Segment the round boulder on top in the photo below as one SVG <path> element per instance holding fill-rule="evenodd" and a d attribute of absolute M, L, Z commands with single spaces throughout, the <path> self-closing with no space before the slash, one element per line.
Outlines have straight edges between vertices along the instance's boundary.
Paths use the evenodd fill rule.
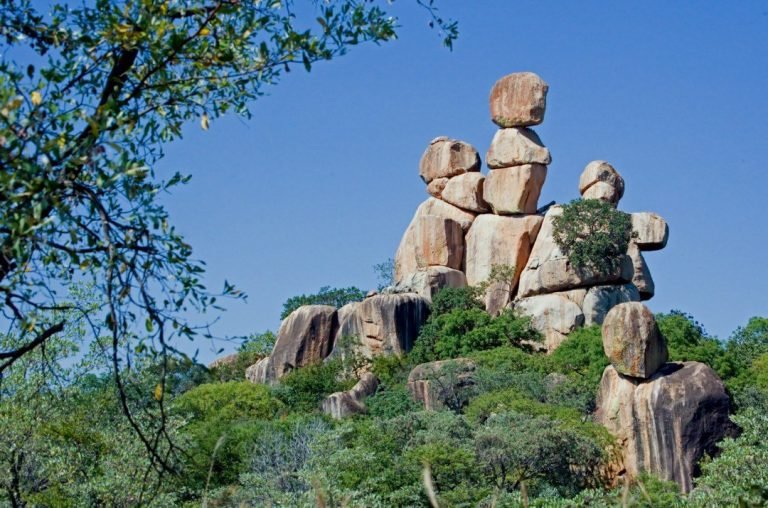
<path fill-rule="evenodd" d="M 507 75 L 496 82 L 491 90 L 490 99 L 490 109 L 493 122 L 503 128 L 516 127 L 523 127 L 542 124 L 546 107 L 546 98 L 548 86 L 539 76 L 531 72 L 520 72 Z"/>
<path fill-rule="evenodd" d="M 470 144 L 443 136 L 433 139 L 421 158 L 419 169 L 420 175 L 424 182 L 428 184 L 433 180 L 439 178 L 448 178 L 468 172 L 480 171 L 480 158 L 476 149 Z"/>
<path fill-rule="evenodd" d="M 659 330 L 652 312 L 644 304 L 637 302 L 630 302 L 617 305 L 610 310 L 603 321 L 602 334 L 604 351 L 614 368 L 621 374 L 632 377 L 645 379 L 649 378 L 667 362 L 668 354 L 666 343 L 664 338 Z"/>
<path fill-rule="evenodd" d="M 624 192 L 624 181 L 620 174 L 609 164 L 604 161 L 593 161 L 588 164 L 582 173 L 579 182 L 579 190 L 583 199 L 597 199 L 609 203 L 615 207 L 623 196 Z"/>

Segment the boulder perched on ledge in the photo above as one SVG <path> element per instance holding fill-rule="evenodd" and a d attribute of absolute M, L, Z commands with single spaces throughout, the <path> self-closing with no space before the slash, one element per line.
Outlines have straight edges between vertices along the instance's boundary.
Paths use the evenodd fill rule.
<path fill-rule="evenodd" d="M 693 486 L 693 478 L 698 472 L 698 462 L 705 454 L 712 455 L 716 452 L 716 444 L 725 437 L 734 435 L 737 429 L 729 418 L 730 401 L 722 382 L 711 368 L 699 362 L 666 363 L 648 380 L 622 376 L 612 365 L 606 368 L 601 381 L 597 398 L 596 421 L 606 427 L 618 440 L 622 448 L 626 473 L 633 477 L 644 471 L 678 483 L 682 492 L 689 492 Z"/>

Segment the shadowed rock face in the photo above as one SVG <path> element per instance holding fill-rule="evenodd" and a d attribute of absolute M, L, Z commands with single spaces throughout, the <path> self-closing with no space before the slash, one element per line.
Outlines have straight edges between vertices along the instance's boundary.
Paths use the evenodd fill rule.
<path fill-rule="evenodd" d="M 689 492 L 692 488 L 692 478 L 698 474 L 698 462 L 705 453 L 712 454 L 716 451 L 716 443 L 727 436 L 736 434 L 736 427 L 728 418 L 730 403 L 722 382 L 711 368 L 699 362 L 666 363 L 648 380 L 626 377 L 619 374 L 613 366 L 606 367 L 598 391 L 596 419 L 618 438 L 624 450 L 624 461 L 627 473 L 633 477 L 644 470 L 665 479 L 675 481 L 680 485 L 682 492 Z"/>
<path fill-rule="evenodd" d="M 376 295 L 361 302 L 348 305 L 339 310 L 340 323 L 336 335 L 336 347 L 332 353 L 334 357 L 338 356 L 343 357 L 345 353 L 340 346 L 343 337 L 351 337 L 354 342 L 353 347 L 360 353 L 368 358 L 381 354 L 403 354 L 411 350 L 421 327 L 429 315 L 429 300 L 413 293 Z"/>
<path fill-rule="evenodd" d="M 307 305 L 299 308 L 290 314 L 281 324 L 276 341 L 270 356 L 261 360 L 249 368 L 245 377 L 254 382 L 275 382 L 293 369 L 321 361 L 331 352 L 334 344 L 335 331 L 338 327 L 337 312 L 335 307 L 322 305 Z"/>

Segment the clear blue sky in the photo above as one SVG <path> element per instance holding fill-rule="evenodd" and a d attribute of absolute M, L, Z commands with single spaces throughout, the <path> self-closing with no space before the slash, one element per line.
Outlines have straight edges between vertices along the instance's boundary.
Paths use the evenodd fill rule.
<path fill-rule="evenodd" d="M 160 171 L 184 170 L 194 175 L 190 184 L 166 200 L 176 223 L 208 265 L 208 283 L 218 289 L 226 277 L 248 293 L 248 303 L 233 302 L 214 329 L 222 334 L 243 334 L 277 328 L 282 301 L 296 294 L 313 292 L 325 285 L 375 287 L 372 265 L 392 257 L 410 218 L 427 193 L 418 175 L 418 161 L 429 140 L 442 134 L 471 142 L 484 156 L 496 128 L 489 119 L 487 97 L 494 80 L 512 71 L 538 72 L 550 85 L 545 123 L 536 129 L 554 157 L 540 203 L 576 199 L 578 178 L 586 163 L 597 158 L 610 161 L 626 179 L 626 194 L 619 207 L 626 211 L 655 211 L 667 218 L 671 233 L 667 249 L 646 256 L 656 283 L 656 297 L 648 303 L 654 311 L 683 310 L 693 314 L 710 332 L 723 338 L 753 315 L 768 315 L 768 272 L 765 267 L 768 172 L 768 52 L 768 5 L 764 2 L 628 2 L 440 1 L 443 14 L 460 22 L 460 37 L 452 53 L 441 47 L 437 35 L 426 27 L 426 16 L 409 0 L 400 0 L 393 6 L 402 23 L 399 40 L 382 46 L 361 46 L 339 60 L 317 65 L 310 74 L 293 72 L 254 105 L 252 121 L 229 118 L 213 122 L 208 132 L 191 125 L 183 141 L 169 146 Z M 212 359 L 211 344 L 200 343 L 201 360 Z"/>

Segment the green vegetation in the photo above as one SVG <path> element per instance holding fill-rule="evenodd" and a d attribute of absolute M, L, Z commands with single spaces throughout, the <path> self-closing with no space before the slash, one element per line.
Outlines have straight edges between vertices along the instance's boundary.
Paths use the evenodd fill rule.
<path fill-rule="evenodd" d="M 316 294 L 300 295 L 289 298 L 283 305 L 280 320 L 284 319 L 295 310 L 304 305 L 327 305 L 339 308 L 348 303 L 364 300 L 366 293 L 360 289 L 355 287 L 341 288 L 332 288 L 329 286 L 323 286 Z"/>
<path fill-rule="evenodd" d="M 646 475 L 614 489 L 605 489 L 604 465 L 611 457 L 613 439 L 603 427 L 591 421 L 597 387 L 606 363 L 598 326 L 576 330 L 551 356 L 531 351 L 521 342 L 536 339 L 527 322 L 508 312 L 493 318 L 482 310 L 477 289 L 446 289 L 435 296 L 433 313 L 411 355 L 374 357 L 367 365 L 382 380 L 378 392 L 365 401 L 369 412 L 337 422 L 322 414 L 319 406 L 328 394 L 352 387 L 360 360 L 351 355 L 295 369 L 273 387 L 243 382 L 241 366 L 265 354 L 275 341 L 270 332 L 250 336 L 227 365 L 208 370 L 192 361 L 165 360 L 149 353 L 137 356 L 122 376 L 131 381 L 129 400 L 151 412 L 159 398 L 166 400 L 165 412 L 149 416 L 165 419 L 164 432 L 154 435 L 171 471 L 158 467 L 121 411 L 120 397 L 99 346 L 81 351 L 85 329 L 72 328 L 14 364 L 0 386 L 0 506 L 307 506 L 430 506 L 423 477 L 427 470 L 439 506 L 617 506 L 721 506 L 739 498 L 743 506 L 757 506 L 768 497 L 768 481 L 763 466 L 768 457 L 763 437 L 768 431 L 768 363 L 766 319 L 753 318 L 724 344 L 712 337 L 692 317 L 678 311 L 657 315 L 657 322 L 668 339 L 672 359 L 703 361 L 718 369 L 739 405 L 735 420 L 744 432 L 721 443 L 723 454 L 703 462 L 695 491 L 682 497 L 676 485 Z M 424 411 L 407 389 L 407 375 L 418 362 L 467 357 L 476 365 L 469 382 L 457 383 L 464 371 L 441 373 L 445 386 L 435 394 L 446 399 L 444 410 Z M 87 302 L 88 291 L 75 291 L 72 298 Z M 12 347 L 18 339 L 2 335 L 3 346 Z M 156 384 L 161 370 L 166 383 Z"/>
<path fill-rule="evenodd" d="M 562 214 L 553 218 L 553 232 L 555 241 L 568 258 L 573 267 L 579 270 L 587 270 L 599 273 L 607 273 L 616 270 L 622 256 L 626 254 L 631 234 L 631 220 L 629 215 L 614 208 L 608 203 L 595 199 L 575 200 L 562 206 Z"/>

